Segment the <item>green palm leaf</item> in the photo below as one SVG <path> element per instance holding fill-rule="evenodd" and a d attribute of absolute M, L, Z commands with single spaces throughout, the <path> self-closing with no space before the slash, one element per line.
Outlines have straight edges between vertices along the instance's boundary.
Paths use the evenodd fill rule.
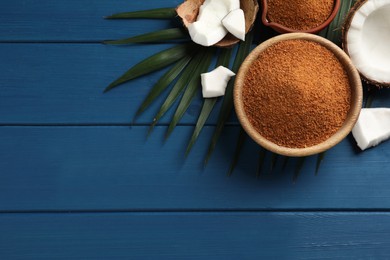
<path fill-rule="evenodd" d="M 317 156 L 316 169 L 315 175 L 319 175 L 318 174 L 320 167 L 321 164 L 325 157 L 326 153 L 327 152 L 323 152 L 321 153 Z"/>
<path fill-rule="evenodd" d="M 371 108 L 376 94 L 377 94 L 378 88 L 376 87 L 368 87 L 367 92 L 367 96 L 365 101 L 364 108 Z"/>
<path fill-rule="evenodd" d="M 151 90 L 148 95 L 138 109 L 136 113 L 135 117 L 137 117 L 148 108 L 155 99 L 174 81 L 184 69 L 188 64 L 192 57 L 189 55 L 187 55 L 176 63 L 174 66 L 161 77 Z"/>
<path fill-rule="evenodd" d="M 192 59 L 179 78 L 176 83 L 173 87 L 170 93 L 160 108 L 160 109 L 154 118 L 149 130 L 149 134 L 158 121 L 169 109 L 180 95 L 180 94 L 188 84 L 192 76 L 194 71 L 200 63 L 203 57 L 202 52 L 203 51 L 200 51 L 193 54 L 194 57 Z M 200 49 L 203 50 L 205 49 Z"/>
<path fill-rule="evenodd" d="M 245 140 L 247 136 L 243 128 L 241 127 L 240 126 L 240 131 L 236 146 L 236 147 L 233 159 L 228 172 L 228 176 L 231 176 L 233 172 L 235 167 L 237 164 L 240 157 L 241 151 L 243 147 Z"/>
<path fill-rule="evenodd" d="M 182 44 L 162 51 L 149 57 L 137 64 L 131 68 L 119 78 L 110 84 L 104 91 L 104 93 L 114 88 L 123 83 L 141 76 L 145 75 L 163 68 L 179 60 L 188 54 L 191 50 L 191 45 L 193 49 L 193 44 Z"/>
<path fill-rule="evenodd" d="M 209 67 L 215 50 L 212 48 L 208 48 L 205 53 L 203 58 L 200 63 L 194 71 L 192 79 L 189 82 L 185 91 L 177 108 L 169 126 L 166 134 L 166 138 L 168 138 L 188 108 L 198 90 L 200 86 L 200 74 L 207 72 Z"/>
<path fill-rule="evenodd" d="M 205 98 L 203 104 L 202 109 L 200 113 L 193 133 L 186 150 L 186 155 L 188 155 L 196 141 L 203 127 L 211 113 L 218 99 L 219 98 Z M 222 49 L 219 55 L 216 65 L 216 67 L 221 66 L 228 67 L 229 65 L 232 49 L 228 48 L 230 49 Z"/>
<path fill-rule="evenodd" d="M 218 99 L 219 98 L 206 98 L 208 99 L 204 99 L 203 105 L 200 113 L 194 130 L 188 145 L 186 149 L 186 154 L 187 156 L 190 152 L 206 122 L 214 107 Z"/>
<path fill-rule="evenodd" d="M 104 18 L 108 19 L 139 19 L 137 18 L 146 19 L 168 19 L 175 18 L 177 14 L 175 8 L 160 8 L 156 9 L 146 10 L 141 11 L 127 12 L 120 13 L 112 15 Z"/>
<path fill-rule="evenodd" d="M 300 174 L 304 164 L 306 157 L 300 157 L 299 159 L 298 157 L 298 161 L 297 164 L 295 168 L 293 179 L 294 184 L 297 180 Z"/>
<path fill-rule="evenodd" d="M 103 43 L 105 44 L 118 45 L 136 43 L 148 43 L 159 42 L 178 39 L 183 39 L 187 37 L 188 37 L 188 33 L 186 33 L 183 29 L 179 28 L 169 28 L 171 29 L 166 29 L 139 35 L 129 38 L 118 40 L 104 41 Z"/>
<path fill-rule="evenodd" d="M 231 80 L 228 85 L 225 94 L 217 123 L 216 128 L 213 134 L 209 148 L 206 156 L 205 163 L 206 165 L 211 155 L 214 149 L 225 124 L 231 113 L 233 108 L 233 90 L 234 82 L 235 81 Z M 233 65 L 233 71 L 237 73 L 237 72 L 245 58 L 249 54 L 253 37 L 253 30 L 247 34 L 247 38 L 245 42 L 241 42 Z"/>
<path fill-rule="evenodd" d="M 233 49 L 231 48 L 225 48 L 220 51 L 217 62 L 215 68 L 216 66 L 216 68 L 220 66 L 229 67 L 229 65 Z"/>
<path fill-rule="evenodd" d="M 324 36 L 328 39 L 339 45 L 341 44 L 341 36 L 342 28 L 345 18 L 353 4 L 354 4 L 355 0 L 342 0 L 341 3 L 340 9 L 337 15 L 333 21 L 331 23 L 326 30 L 326 34 L 322 36 Z"/>

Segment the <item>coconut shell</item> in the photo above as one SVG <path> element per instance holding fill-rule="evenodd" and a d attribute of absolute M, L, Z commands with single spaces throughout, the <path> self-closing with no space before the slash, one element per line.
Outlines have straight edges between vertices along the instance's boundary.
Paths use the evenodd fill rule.
<path fill-rule="evenodd" d="M 342 30 L 342 47 L 345 52 L 349 55 L 349 53 L 347 41 L 347 35 L 349 30 L 351 26 L 352 21 L 357 10 L 365 4 L 368 0 L 358 0 L 353 6 L 348 13 L 344 22 Z M 359 72 L 361 77 L 364 82 L 368 84 L 379 88 L 384 87 L 390 88 L 390 82 L 379 82 L 373 79 L 368 78 L 363 74 Z"/>
<path fill-rule="evenodd" d="M 199 12 L 200 7 L 204 2 L 206 0 L 185 0 L 185 2 L 178 6 L 176 10 L 178 15 L 182 20 L 185 27 L 187 28 L 191 23 L 195 22 Z M 248 33 L 252 28 L 256 19 L 259 8 L 259 4 L 258 4 L 257 0 L 240 0 L 240 7 L 244 12 L 245 19 L 246 33 Z M 239 42 L 240 40 L 231 34 L 229 33 L 219 42 L 214 45 L 220 47 L 230 47 Z"/>

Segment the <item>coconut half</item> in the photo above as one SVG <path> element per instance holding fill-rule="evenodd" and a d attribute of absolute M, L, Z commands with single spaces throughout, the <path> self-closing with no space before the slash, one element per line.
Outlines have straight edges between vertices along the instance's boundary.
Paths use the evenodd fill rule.
<path fill-rule="evenodd" d="M 187 28 L 190 24 L 195 22 L 199 14 L 200 8 L 205 2 L 205 0 L 185 0 L 182 4 L 177 7 L 176 11 L 178 15 L 182 20 L 185 27 Z M 259 8 L 258 0 L 240 0 L 240 8 L 243 10 L 245 18 L 245 33 L 247 33 L 251 30 L 256 19 Z M 215 46 L 220 47 L 228 47 L 232 46 L 240 41 L 240 40 L 230 33 L 228 33 L 222 40 L 215 44 Z M 228 9 L 236 8 L 234 6 Z M 213 0 L 207 0 L 210 2 Z"/>
<path fill-rule="evenodd" d="M 371 84 L 378 86 L 390 87 L 390 4 L 390 0 L 359 0 L 354 6 L 349 13 L 346 20 L 343 32 L 343 47 L 346 53 L 348 54 L 364 80 Z"/>

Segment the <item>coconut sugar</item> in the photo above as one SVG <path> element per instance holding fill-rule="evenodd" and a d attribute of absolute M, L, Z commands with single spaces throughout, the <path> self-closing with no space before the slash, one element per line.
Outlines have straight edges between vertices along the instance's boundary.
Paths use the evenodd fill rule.
<path fill-rule="evenodd" d="M 326 21 L 331 14 L 333 10 L 334 6 L 334 0 L 292 0 L 288 1 L 284 0 L 268 0 L 268 10 L 267 14 L 268 18 L 271 22 L 275 22 L 280 24 L 288 28 L 296 30 L 308 30 L 317 27 Z"/>
<path fill-rule="evenodd" d="M 261 53 L 248 70 L 243 87 L 243 100 L 245 112 L 252 126 L 265 138 L 281 146 L 293 148 L 300 148 L 309 147 L 321 143 L 337 132 L 343 124 L 350 108 L 351 92 L 348 76 L 341 63 L 331 51 L 317 43 L 305 40 L 285 40 L 271 46 Z"/>

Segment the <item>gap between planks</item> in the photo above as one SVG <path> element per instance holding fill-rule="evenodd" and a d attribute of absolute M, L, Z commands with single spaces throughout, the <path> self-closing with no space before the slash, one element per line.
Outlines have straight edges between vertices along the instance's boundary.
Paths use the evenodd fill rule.
<path fill-rule="evenodd" d="M 294 213 L 301 214 L 318 214 L 322 213 L 327 214 L 338 214 L 342 215 L 355 214 L 390 214 L 390 208 L 375 209 L 377 208 L 367 209 L 363 208 L 359 209 L 348 208 L 338 209 L 302 209 L 298 208 L 296 209 L 218 209 L 214 210 L 206 209 L 182 209 L 184 210 L 176 209 L 155 209 L 151 210 L 147 209 L 143 210 L 120 209 L 116 210 L 115 209 L 105 210 L 18 210 L 4 211 L 0 210 L 0 215 L 13 214 L 179 214 L 197 214 L 201 215 L 224 214 L 230 214 L 234 213 L 241 214 L 268 214 L 272 213 L 281 214 L 290 214 Z"/>

